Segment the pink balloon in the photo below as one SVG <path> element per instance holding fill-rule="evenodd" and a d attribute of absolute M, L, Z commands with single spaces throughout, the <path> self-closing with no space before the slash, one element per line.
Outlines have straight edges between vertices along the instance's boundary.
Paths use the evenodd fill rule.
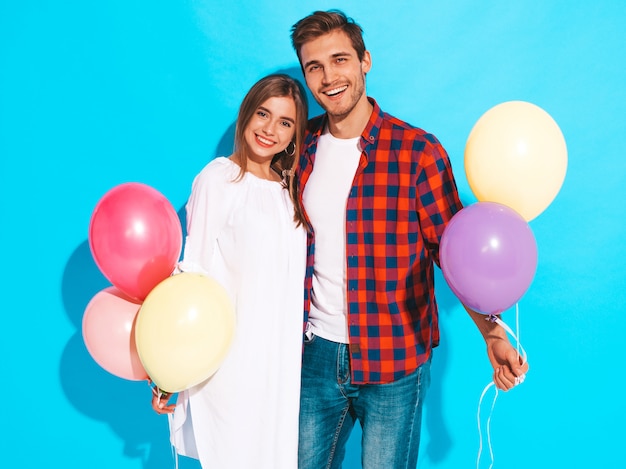
<path fill-rule="evenodd" d="M 527 222 L 519 213 L 505 205 L 493 202 L 478 202 L 461 210 L 451 219 L 443 233 L 440 246 L 440 263 L 443 275 L 451 289 L 462 303 L 476 311 L 485 314 L 499 314 L 519 301 L 530 285 L 535 274 L 537 263 L 537 248 L 534 236 Z"/>
<path fill-rule="evenodd" d="M 114 287 L 108 287 L 95 295 L 88 304 L 84 313 L 82 325 L 83 339 L 88 351 L 94 360 L 104 369 L 114 375 L 129 380 L 143 380 L 148 378 L 138 355 L 135 342 L 135 319 L 142 304 L 126 296 Z"/>
<path fill-rule="evenodd" d="M 97 265 L 107 279 L 122 292 L 138 300 L 143 300 L 154 287 L 171 274 L 179 258 L 182 247 L 182 229 L 176 211 L 166 198 L 154 188 L 140 183 L 126 183 L 115 187 L 105 194 L 97 204 L 91 218 L 89 230 L 89 241 L 92 254 Z"/>

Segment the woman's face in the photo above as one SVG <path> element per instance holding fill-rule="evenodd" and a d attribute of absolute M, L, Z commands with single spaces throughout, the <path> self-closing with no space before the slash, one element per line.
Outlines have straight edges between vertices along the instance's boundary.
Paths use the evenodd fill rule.
<path fill-rule="evenodd" d="M 272 97 L 263 102 L 256 110 L 249 122 L 244 132 L 245 139 L 250 151 L 249 157 L 259 163 L 272 159 L 278 153 L 284 150 L 292 140 L 295 132 L 296 108 L 294 100 L 290 97 Z"/>

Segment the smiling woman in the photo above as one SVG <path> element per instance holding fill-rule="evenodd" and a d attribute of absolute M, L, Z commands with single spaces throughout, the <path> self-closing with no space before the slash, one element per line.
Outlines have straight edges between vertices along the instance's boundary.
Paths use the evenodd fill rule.
<path fill-rule="evenodd" d="M 242 155 L 236 152 L 230 157 L 241 166 L 245 166 L 247 171 L 262 179 L 280 181 L 282 177 L 282 171 L 276 171 L 270 164 L 277 154 L 283 152 L 289 157 L 294 158 L 296 147 L 294 140 L 296 116 L 296 104 L 291 97 L 277 96 L 269 98 L 259 105 L 256 111 L 250 119 L 243 133 L 247 157 L 246 163 L 242 163 Z"/>
<path fill-rule="evenodd" d="M 184 272 L 199 272 L 215 279 L 224 287 L 235 305 L 237 323 L 230 349 L 218 370 L 205 381 L 179 393 L 176 405 L 167 405 L 170 395 L 155 395 L 152 402 L 156 413 L 174 413 L 169 425 L 172 441 L 179 453 L 199 460 L 204 467 L 214 467 L 291 469 L 296 468 L 299 402 L 303 290 L 306 235 L 299 210 L 294 208 L 292 177 L 283 178 L 290 170 L 303 137 L 307 113 L 306 100 L 298 83 L 287 75 L 269 75 L 255 84 L 243 100 L 237 122 L 234 153 L 228 158 L 220 157 L 209 163 L 195 179 L 187 206 L 188 232 L 184 256 L 178 267 Z M 240 449 L 243 440 L 246 446 L 245 452 Z"/>

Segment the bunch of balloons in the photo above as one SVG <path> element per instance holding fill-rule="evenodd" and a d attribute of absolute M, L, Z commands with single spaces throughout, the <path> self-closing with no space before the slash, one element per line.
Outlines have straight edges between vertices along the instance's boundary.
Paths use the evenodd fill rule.
<path fill-rule="evenodd" d="M 510 101 L 495 106 L 482 115 L 471 130 L 465 149 L 465 170 L 470 187 L 478 201 L 455 214 L 444 231 L 440 247 L 440 257 L 442 272 L 450 288 L 465 305 L 483 314 L 496 315 L 516 304 L 531 284 L 537 265 L 537 244 L 528 222 L 538 216 L 552 203 L 564 181 L 567 165 L 567 151 L 564 138 L 558 126 L 549 114 L 536 105 L 522 101 Z"/>
<path fill-rule="evenodd" d="M 232 339 L 234 328 L 234 312 L 227 293 L 215 280 L 201 274 L 181 273 L 173 275 L 182 250 L 182 231 L 176 211 L 164 196 L 154 188 L 140 183 L 125 183 L 111 189 L 98 202 L 92 214 L 89 229 L 89 245 L 97 266 L 112 285 L 97 293 L 88 304 L 83 316 L 82 333 L 88 352 L 101 367 L 116 376 L 130 380 L 150 379 L 160 388 L 169 392 L 178 392 L 201 382 L 213 374 L 223 359 Z"/>

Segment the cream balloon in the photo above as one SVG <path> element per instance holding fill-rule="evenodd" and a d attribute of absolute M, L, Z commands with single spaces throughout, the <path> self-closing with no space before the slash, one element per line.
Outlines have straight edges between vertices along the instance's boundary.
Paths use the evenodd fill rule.
<path fill-rule="evenodd" d="M 209 378 L 218 369 L 226 355 L 232 341 L 235 327 L 235 315 L 232 303 L 225 289 L 212 278 L 197 273 L 180 273 L 162 281 L 146 297 L 137 315 L 135 338 L 138 353 L 145 370 L 156 385 L 163 390 L 169 392 L 178 392 L 189 388 Z"/>
<path fill-rule="evenodd" d="M 479 201 L 498 202 L 516 210 L 527 221 L 534 219 L 550 205 L 560 190 L 565 177 L 567 166 L 567 151 L 565 139 L 558 125 L 548 113 L 534 104 L 522 101 L 508 101 L 495 106 L 482 115 L 471 130 L 466 144 L 464 158 L 466 175 L 471 189 Z"/>

